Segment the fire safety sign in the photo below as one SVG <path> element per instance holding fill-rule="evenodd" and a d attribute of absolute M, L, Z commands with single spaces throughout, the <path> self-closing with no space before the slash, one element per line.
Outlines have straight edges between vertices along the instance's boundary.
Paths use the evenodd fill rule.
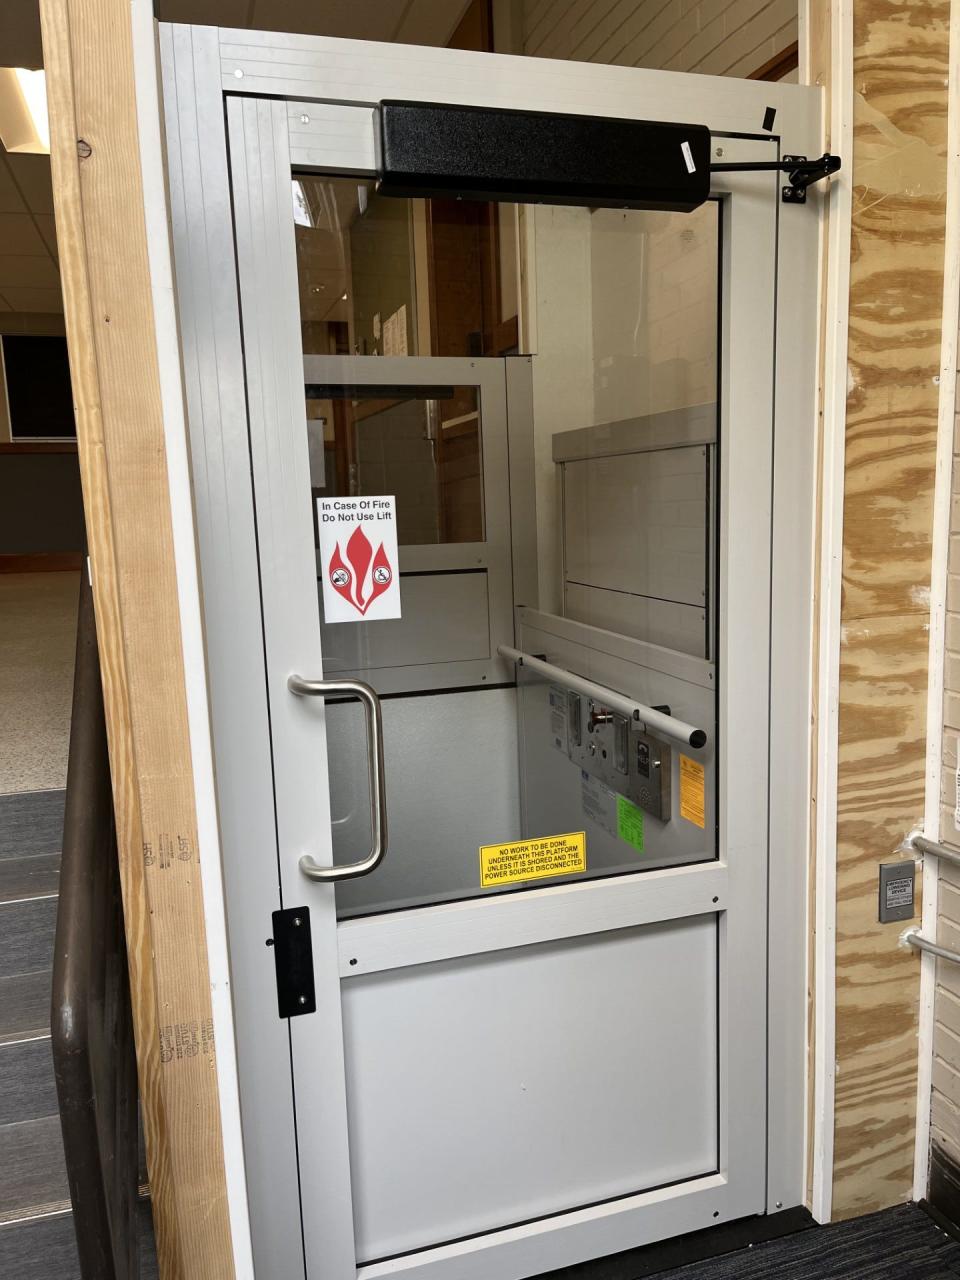
<path fill-rule="evenodd" d="M 402 617 L 399 585 L 396 504 L 395 496 L 355 496 L 317 499 L 317 509 L 324 617 L 326 623 L 359 622 Z"/>

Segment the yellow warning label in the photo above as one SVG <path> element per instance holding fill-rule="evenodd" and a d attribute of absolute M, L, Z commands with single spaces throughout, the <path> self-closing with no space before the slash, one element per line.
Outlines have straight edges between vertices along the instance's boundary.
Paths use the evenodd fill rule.
<path fill-rule="evenodd" d="M 479 847 L 481 884 L 484 888 L 586 871 L 585 832 L 578 832 Z"/>
<path fill-rule="evenodd" d="M 696 761 L 681 754 L 679 758 L 680 776 L 680 816 L 701 828 L 705 828 L 705 775 L 703 765 Z"/>

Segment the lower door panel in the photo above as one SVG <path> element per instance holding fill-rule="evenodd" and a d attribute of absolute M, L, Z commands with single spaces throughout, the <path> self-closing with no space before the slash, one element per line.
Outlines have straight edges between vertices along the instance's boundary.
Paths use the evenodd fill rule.
<path fill-rule="evenodd" d="M 368 1262 L 710 1173 L 717 1168 L 717 918 L 711 915 L 346 979 L 343 984 L 346 1075 L 358 1261 Z"/>

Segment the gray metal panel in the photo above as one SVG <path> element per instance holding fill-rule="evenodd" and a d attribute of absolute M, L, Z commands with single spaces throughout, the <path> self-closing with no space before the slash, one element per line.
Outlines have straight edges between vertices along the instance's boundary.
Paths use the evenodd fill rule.
<path fill-rule="evenodd" d="M 559 463 L 645 451 L 715 443 L 717 436 L 717 404 L 710 403 L 556 433 L 553 437 L 553 460 Z"/>
<path fill-rule="evenodd" d="M 487 571 L 446 572 L 439 574 L 402 574 L 400 581 L 403 615 L 400 619 L 380 621 L 374 624 L 331 624 L 321 627 L 325 676 L 365 673 L 380 693 L 388 692 L 390 670 L 399 666 L 417 666 L 468 661 L 483 662 L 491 657 Z M 384 681 L 374 674 L 383 670 Z"/>
<path fill-rule="evenodd" d="M 693 446 L 569 461 L 562 466 L 565 582 L 699 607 L 705 606 L 707 577 L 708 455 L 706 446 Z"/>
<path fill-rule="evenodd" d="M 289 146 L 291 163 L 296 166 L 308 166 L 312 169 L 332 171 L 341 174 L 371 175 L 376 173 L 375 139 L 376 113 L 372 108 L 322 104 L 314 102 L 291 101 L 287 103 Z"/>
<path fill-rule="evenodd" d="M 336 886 L 338 912 L 343 915 L 449 900 L 479 893 L 479 845 L 520 837 L 516 691 L 510 688 L 387 700 L 383 704 L 390 841 L 388 855 L 375 874 Z M 370 844 L 369 807 L 364 785 L 364 728 L 357 703 L 330 704 L 327 711 L 330 784 L 335 863 L 345 863 L 361 857 Z"/>
<path fill-rule="evenodd" d="M 217 786 L 245 1154 L 254 1256 L 258 1274 L 303 1275 L 293 1097 L 289 1074 L 289 1037 L 285 1025 L 269 1013 L 275 1009 L 276 989 L 272 958 L 264 945 L 271 910 L 280 905 L 255 530 L 223 102 L 217 74 L 217 31 L 211 28 L 160 25 L 168 179 L 195 511 L 197 524 Z"/>
<path fill-rule="evenodd" d="M 524 777 L 524 834 L 530 836 L 580 830 L 587 832 L 587 876 L 636 871 L 711 859 L 717 856 L 715 750 L 716 746 L 715 690 L 643 664 L 612 655 L 590 645 L 590 629 L 584 626 L 579 644 L 524 623 L 521 629 L 521 643 L 528 652 L 546 653 L 547 660 L 651 705 L 669 705 L 672 714 L 706 729 L 707 745 L 701 749 L 674 749 L 671 759 L 673 807 L 672 819 L 664 822 L 646 813 L 643 823 L 643 851 L 637 850 L 595 820 L 589 782 L 586 795 L 580 769 L 554 741 L 550 685 L 539 681 L 525 681 L 520 688 L 521 766 Z M 705 772 L 705 826 L 701 828 L 679 816 L 681 754 L 701 764 Z M 655 661 L 655 650 L 645 650 Z M 638 645 L 638 658 L 645 653 Z"/>
<path fill-rule="evenodd" d="M 427 48 L 340 38 L 221 28 L 222 90 L 294 98 L 317 98 L 349 104 L 377 104 L 385 98 L 414 98 L 427 101 L 624 117 L 640 111 L 640 118 L 702 123 L 708 117 L 714 132 L 756 133 L 768 104 L 777 109 L 777 123 L 795 151 L 816 146 L 820 92 L 807 87 L 716 78 L 716 85 L 681 73 L 644 70 L 642 86 L 635 68 L 565 62 L 560 69 L 552 59 L 518 59 L 499 56 L 496 71 L 490 64 L 491 55 L 472 51 Z"/>
<path fill-rule="evenodd" d="M 359 1259 L 371 1260 L 541 1217 L 710 1172 L 717 1168 L 717 924 L 708 916 L 351 979 L 344 983 L 344 1024 Z"/>
<path fill-rule="evenodd" d="M 704 608 L 567 582 L 564 587 L 564 611 L 566 616 L 584 623 L 702 658 L 707 656 L 707 622 Z"/>

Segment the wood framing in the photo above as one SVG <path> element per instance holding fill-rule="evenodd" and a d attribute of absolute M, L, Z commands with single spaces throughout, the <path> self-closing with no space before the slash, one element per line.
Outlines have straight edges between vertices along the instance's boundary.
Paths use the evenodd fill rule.
<path fill-rule="evenodd" d="M 225 1178 L 182 649 L 151 281 L 145 230 L 129 0 L 40 0 L 51 124 L 53 185 L 80 459 L 107 717 L 149 1174 L 161 1273 L 165 1279 L 229 1280 L 234 1274 Z"/>
<path fill-rule="evenodd" d="M 949 0 L 921 0 L 906 7 L 858 0 L 853 5 L 854 134 L 847 391 L 836 844 L 836 1068 L 833 1161 L 833 1217 L 850 1217 L 910 1199 L 913 1182 L 920 962 L 916 956 L 897 947 L 900 926 L 877 924 L 878 863 L 898 858 L 899 843 L 924 814 L 933 503 L 936 463 L 946 217 Z"/>

